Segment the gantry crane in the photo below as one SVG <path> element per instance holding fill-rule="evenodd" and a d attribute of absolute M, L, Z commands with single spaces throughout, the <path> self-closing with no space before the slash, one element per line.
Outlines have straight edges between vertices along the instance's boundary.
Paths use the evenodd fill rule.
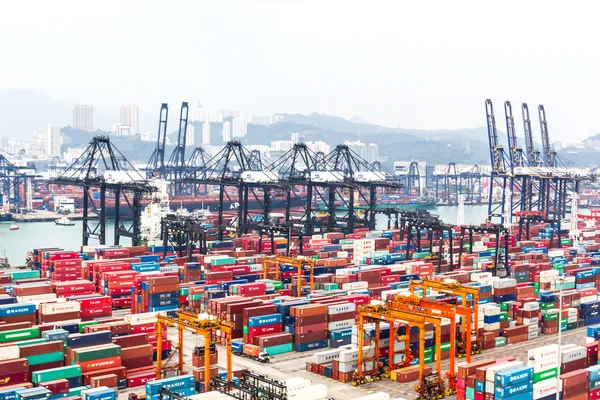
<path fill-rule="evenodd" d="M 267 257 L 263 258 L 263 279 L 267 279 L 269 274 L 275 274 L 275 280 L 281 280 L 280 266 L 283 264 L 289 264 L 297 268 L 298 274 L 297 296 L 302 297 L 302 285 L 300 284 L 303 271 L 308 270 L 309 274 L 309 289 L 311 293 L 314 287 L 314 272 L 315 262 L 313 259 L 305 258 L 297 258 L 281 256 L 277 256 L 273 257 Z"/>
<path fill-rule="evenodd" d="M 162 374 L 164 367 L 162 364 L 162 354 L 163 326 L 172 327 L 177 327 L 178 331 L 178 342 L 176 347 L 178 352 L 178 362 L 177 369 L 180 375 L 184 375 L 183 348 L 183 331 L 187 330 L 204 337 L 204 387 L 206 391 L 211 387 L 210 368 L 210 349 L 212 344 L 214 347 L 213 335 L 217 329 L 226 334 L 227 368 L 227 380 L 232 381 L 232 349 L 231 344 L 233 327 L 229 324 L 216 318 L 212 319 L 200 319 L 196 311 L 192 309 L 182 309 L 177 312 L 177 317 L 171 317 L 160 314 L 157 315 L 157 320 L 155 324 L 157 341 L 156 379 L 162 379 Z"/>
<path fill-rule="evenodd" d="M 460 325 L 463 327 L 463 331 L 470 332 L 471 328 L 471 322 L 472 310 L 465 307 L 457 306 L 452 306 L 440 302 L 424 300 L 415 295 L 411 296 L 396 294 L 388 298 L 386 302 L 389 309 L 400 311 L 416 313 L 433 317 L 438 316 L 450 319 L 450 350 L 449 369 L 446 373 L 446 377 L 448 381 L 448 386 L 446 389 L 446 395 L 451 395 L 456 393 L 457 389 L 457 377 L 455 369 L 455 365 L 456 349 L 455 345 L 456 341 L 456 315 L 462 315 L 464 322 Z M 469 333 L 466 346 L 467 362 L 470 362 L 471 342 Z"/>
<path fill-rule="evenodd" d="M 538 105 L 538 111 L 539 117 L 542 142 L 543 156 L 544 162 L 547 167 L 553 168 L 557 168 L 557 153 L 552 149 L 548 132 L 547 125 L 545 110 L 543 105 Z"/>
<path fill-rule="evenodd" d="M 533 136 L 529 111 L 527 103 L 522 103 L 521 110 L 522 108 L 522 113 L 524 126 L 524 130 L 528 163 L 530 167 L 537 167 L 541 166 L 540 153 L 536 148 L 533 140 Z"/>
<path fill-rule="evenodd" d="M 153 177 L 151 176 L 166 178 L 165 157 L 166 136 L 168 117 L 168 103 L 162 103 L 160 111 L 158 135 L 157 136 L 157 144 L 150 158 L 146 171 L 148 178 Z"/>
<path fill-rule="evenodd" d="M 405 323 L 408 325 L 418 327 L 420 331 L 419 350 L 419 383 L 415 388 L 418 394 L 417 400 L 427 400 L 443 398 L 446 394 L 443 379 L 441 379 L 441 316 L 435 316 L 401 310 L 393 309 L 386 305 L 365 305 L 360 308 L 358 314 L 359 319 L 358 324 L 358 354 L 357 367 L 354 373 L 352 385 L 366 382 L 369 374 L 372 380 L 376 380 L 380 379 L 378 366 L 377 362 L 373 371 L 363 371 L 363 343 L 365 318 L 373 319 L 377 329 L 375 344 L 375 358 L 377 360 L 379 349 L 379 342 L 378 338 L 380 321 L 388 321 L 391 325 L 397 322 Z M 425 330 L 425 325 L 428 323 L 435 325 L 436 351 L 436 372 L 424 376 Z"/>
<path fill-rule="evenodd" d="M 472 304 L 469 308 L 473 309 L 473 330 L 477 336 L 478 328 L 478 313 L 479 291 L 478 287 L 473 287 L 462 285 L 455 283 L 444 282 L 437 280 L 425 278 L 419 280 L 410 280 L 410 292 L 414 295 L 415 289 L 419 287 L 422 291 L 422 298 L 425 298 L 427 289 L 432 289 L 441 292 L 461 296 L 462 307 L 468 307 L 467 300 L 468 295 L 472 295 Z M 471 350 L 470 354 L 477 354 L 481 353 L 482 347 L 479 342 L 478 338 L 474 343 L 471 339 L 471 332 L 469 331 L 462 335 L 464 335 L 459 345 L 459 353 L 461 353 L 464 346 L 466 349 L 466 344 L 469 340 L 471 346 Z"/>

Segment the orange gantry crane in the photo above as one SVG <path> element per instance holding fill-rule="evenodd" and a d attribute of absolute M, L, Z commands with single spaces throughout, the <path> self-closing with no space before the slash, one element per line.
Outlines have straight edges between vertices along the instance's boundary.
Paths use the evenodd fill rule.
<path fill-rule="evenodd" d="M 162 362 L 162 340 L 167 338 L 163 336 L 163 326 L 178 328 L 178 344 L 175 346 L 178 353 L 178 360 L 177 369 L 180 375 L 184 375 L 184 363 L 183 359 L 184 351 L 183 347 L 184 343 L 183 335 L 184 329 L 204 337 L 204 385 L 205 391 L 210 390 L 210 351 L 211 343 L 214 347 L 214 342 L 213 338 L 216 330 L 219 330 L 225 333 L 226 340 L 227 364 L 227 379 L 230 383 L 232 379 L 232 349 L 231 345 L 232 337 L 232 326 L 229 324 L 216 318 L 200 318 L 196 310 L 190 309 L 185 309 L 177 311 L 177 317 L 172 317 L 160 314 L 157 315 L 156 327 L 157 343 L 156 378 L 163 379 L 162 373 L 165 368 Z"/>
<path fill-rule="evenodd" d="M 420 332 L 419 349 L 419 384 L 414 388 L 418 393 L 418 400 L 429 400 L 443 398 L 446 394 L 443 378 L 441 380 L 441 328 L 442 316 L 430 315 L 409 310 L 391 308 L 389 305 L 367 305 L 360 308 L 358 314 L 358 354 L 357 367 L 354 374 L 352 384 L 355 385 L 366 382 L 368 378 L 375 380 L 379 380 L 379 366 L 376 361 L 373 371 L 363 371 L 363 344 L 365 319 L 372 319 L 376 325 L 375 348 L 375 359 L 377 360 L 379 349 L 379 321 L 387 321 L 392 326 L 397 322 L 403 323 L 409 326 L 417 326 Z M 426 375 L 424 373 L 425 335 L 425 327 L 427 323 L 435 325 L 436 355 L 436 372 Z"/>
<path fill-rule="evenodd" d="M 430 278 L 423 278 L 420 280 L 414 280 L 410 281 L 410 291 L 413 296 L 417 288 L 422 290 L 421 296 L 425 300 L 427 288 L 443 293 L 448 293 L 457 296 L 461 296 L 461 309 L 457 309 L 457 313 L 464 312 L 465 307 L 472 310 L 473 322 L 472 331 L 466 329 L 465 324 L 462 324 L 462 337 L 459 343 L 459 348 L 458 357 L 467 356 L 466 346 L 469 345 L 471 350 L 467 359 L 469 362 L 471 354 L 481 354 L 482 348 L 477 337 L 478 327 L 478 318 L 479 288 L 472 286 L 461 285 L 455 282 L 446 282 Z M 472 304 L 468 305 L 467 298 L 470 294 L 472 298 Z M 472 332 L 475 332 L 477 340 L 471 341 Z"/>
<path fill-rule="evenodd" d="M 296 258 L 283 256 L 275 256 L 273 257 L 267 257 L 263 258 L 263 279 L 267 279 L 270 273 L 274 278 L 276 280 L 281 280 L 281 273 L 280 266 L 283 264 L 287 264 L 291 265 L 297 269 L 298 280 L 297 291 L 297 296 L 302 297 L 302 290 L 301 279 L 304 271 L 309 270 L 309 284 L 310 292 L 312 293 L 314 286 L 314 272 L 315 262 L 313 259 L 301 257 Z"/>

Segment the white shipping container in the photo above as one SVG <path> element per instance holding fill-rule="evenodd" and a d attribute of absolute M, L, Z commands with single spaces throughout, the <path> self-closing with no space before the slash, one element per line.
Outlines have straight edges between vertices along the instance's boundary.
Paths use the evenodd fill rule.
<path fill-rule="evenodd" d="M 550 269 L 552 270 L 546 270 L 540 271 L 539 275 L 541 279 L 542 278 L 557 277 L 559 276 L 559 271 L 554 269 Z"/>
<path fill-rule="evenodd" d="M 537 302 L 528 302 L 523 304 L 523 310 L 528 311 L 536 311 L 540 309 L 539 303 Z"/>
<path fill-rule="evenodd" d="M 500 315 L 501 311 L 501 310 L 500 306 L 496 305 L 489 305 L 489 304 L 484 307 L 480 306 L 480 310 L 481 310 L 484 316 L 493 316 Z"/>
<path fill-rule="evenodd" d="M 159 267 L 159 272 L 162 273 L 178 273 L 179 271 L 179 267 L 176 265 L 165 265 L 167 266 L 163 266 Z"/>
<path fill-rule="evenodd" d="M 345 363 L 354 361 L 358 360 L 358 349 L 353 349 L 349 350 L 341 351 L 339 357 L 339 361 Z M 363 348 L 363 357 L 367 358 L 374 357 L 375 353 L 375 346 L 367 346 Z"/>
<path fill-rule="evenodd" d="M 368 289 L 368 282 L 359 281 L 357 282 L 352 282 L 343 284 L 342 287 L 343 290 L 361 290 Z"/>
<path fill-rule="evenodd" d="M 548 379 L 533 384 L 533 399 L 536 400 L 550 396 L 556 394 L 557 390 L 557 379 Z"/>
<path fill-rule="evenodd" d="M 355 319 L 347 319 L 349 320 L 345 320 L 333 322 L 328 323 L 328 329 L 329 331 L 333 331 L 343 329 L 347 329 L 353 327 L 355 323 Z"/>
<path fill-rule="evenodd" d="M 339 362 L 338 364 L 338 368 L 339 372 L 345 372 L 343 373 L 352 372 L 357 368 L 357 364 L 356 361 L 352 361 L 354 362 Z"/>
<path fill-rule="evenodd" d="M 585 358 L 587 357 L 587 349 L 582 346 L 574 346 L 573 348 L 563 349 L 561 352 L 561 359 L 562 363 L 567 363 Z"/>
<path fill-rule="evenodd" d="M 74 301 L 68 301 L 70 302 L 58 303 L 46 303 L 40 305 L 40 311 L 42 315 L 53 315 L 65 313 L 77 312 L 81 310 L 81 303 Z"/>
<path fill-rule="evenodd" d="M 288 379 L 287 379 L 283 382 L 286 387 L 288 391 L 295 390 L 309 386 L 311 386 L 311 381 L 300 377 L 296 377 Z"/>
<path fill-rule="evenodd" d="M 505 279 L 498 280 L 493 282 L 493 288 L 503 288 L 516 287 L 517 281 L 516 283 L 516 279 L 509 278 L 505 278 Z"/>
<path fill-rule="evenodd" d="M 537 326 L 539 322 L 539 318 L 537 317 L 533 317 L 535 318 L 523 318 L 523 325 L 533 325 Z"/>
<path fill-rule="evenodd" d="M 61 301 L 60 299 L 64 302 L 67 299 L 62 298 L 57 298 L 55 293 L 47 293 L 49 294 L 44 294 L 24 296 L 16 296 L 17 303 L 32 303 L 36 304 L 36 306 L 45 301 Z M 38 308 L 40 307 L 35 307 Z"/>
<path fill-rule="evenodd" d="M 483 279 L 487 279 L 492 278 L 492 276 L 491 272 L 476 272 L 470 275 L 471 281 L 478 282 L 482 280 Z"/>
<path fill-rule="evenodd" d="M 528 334 L 528 340 L 537 338 L 539 335 L 539 331 L 537 329 L 534 331 L 529 331 Z"/>
<path fill-rule="evenodd" d="M 377 392 L 366 396 L 358 397 L 354 398 L 354 400 L 390 400 L 390 396 L 388 393 L 382 392 Z"/>
<path fill-rule="evenodd" d="M 496 331 L 500 329 L 500 324 L 499 322 L 495 322 L 497 323 L 485 324 L 483 326 L 484 331 L 490 332 L 492 331 Z"/>
<path fill-rule="evenodd" d="M 534 368 L 534 372 L 539 372 L 558 367 L 558 361 L 556 357 L 554 358 L 550 358 L 543 360 L 539 361 L 529 360 L 527 364 L 527 366 Z"/>
<path fill-rule="evenodd" d="M 251 264 L 249 265 L 250 269 L 250 272 L 262 272 L 263 270 L 263 266 L 260 264 Z"/>
<path fill-rule="evenodd" d="M 223 397 L 223 393 L 216 391 L 211 391 L 209 392 L 208 392 L 197 394 L 191 396 L 187 396 L 187 399 L 192 400 L 217 400 Z"/>
<path fill-rule="evenodd" d="M 574 316 L 568 316 L 567 321 L 567 323 L 575 323 L 579 320 L 578 319 L 576 315 Z"/>
<path fill-rule="evenodd" d="M 148 312 L 150 313 L 136 314 L 130 314 L 124 316 L 124 320 L 131 325 L 140 325 L 154 323 L 157 321 L 157 316 L 158 312 Z"/>
<path fill-rule="evenodd" d="M 10 360 L 12 359 L 16 359 L 20 357 L 20 348 L 17 346 L 8 346 L 6 347 L 0 347 L 0 361 Z"/>
<path fill-rule="evenodd" d="M 512 361 L 514 362 L 509 362 L 500 364 L 496 364 L 489 366 L 486 370 L 486 381 L 489 381 L 493 383 L 495 379 L 495 374 L 500 371 L 510 369 L 524 365 L 523 364 L 523 362 L 517 361 Z"/>
<path fill-rule="evenodd" d="M 538 362 L 543 360 L 552 359 L 557 359 L 558 351 L 558 344 L 552 344 L 546 346 L 530 349 L 528 351 L 528 360 L 532 360 Z"/>
<path fill-rule="evenodd" d="M 334 350 L 330 350 L 318 352 L 313 354 L 313 363 L 320 364 L 331 362 L 331 361 L 339 359 L 340 350 L 336 349 Z"/>
<path fill-rule="evenodd" d="M 327 386 L 322 384 L 314 385 L 286 392 L 289 400 L 318 400 L 327 398 Z"/>
<path fill-rule="evenodd" d="M 328 315 L 333 315 L 350 312 L 355 312 L 356 310 L 356 305 L 357 304 L 348 302 L 349 303 L 328 306 Z"/>

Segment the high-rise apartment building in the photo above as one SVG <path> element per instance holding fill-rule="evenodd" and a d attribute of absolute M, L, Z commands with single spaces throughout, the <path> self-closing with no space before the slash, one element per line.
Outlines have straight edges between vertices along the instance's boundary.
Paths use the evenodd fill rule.
<path fill-rule="evenodd" d="M 229 142 L 231 139 L 231 134 L 232 126 L 231 122 L 227 121 L 226 121 L 224 122 L 223 123 L 222 134 L 222 138 L 224 142 Z"/>
<path fill-rule="evenodd" d="M 93 132 L 93 106 L 89 105 L 76 105 L 73 109 L 73 128 L 79 130 L 84 130 L 89 132 Z"/>
<path fill-rule="evenodd" d="M 202 128 L 202 144 L 205 145 L 209 145 L 210 143 L 210 122 L 204 122 Z"/>
<path fill-rule="evenodd" d="M 235 117 L 233 118 L 232 129 L 232 137 L 243 137 L 247 135 L 248 119 L 249 118 L 243 117 Z"/>
<path fill-rule="evenodd" d="M 50 157 L 61 157 L 61 135 L 59 126 L 47 125 L 45 132 L 46 142 L 46 154 Z"/>
<path fill-rule="evenodd" d="M 132 135 L 139 133 L 139 107 L 136 105 L 122 105 L 120 108 L 120 124 L 123 125 L 130 126 L 131 128 Z"/>
<path fill-rule="evenodd" d="M 185 145 L 188 146 L 194 146 L 195 142 L 195 136 L 194 138 L 195 132 L 195 130 L 193 125 L 192 124 L 188 124 L 187 126 L 186 137 Z"/>

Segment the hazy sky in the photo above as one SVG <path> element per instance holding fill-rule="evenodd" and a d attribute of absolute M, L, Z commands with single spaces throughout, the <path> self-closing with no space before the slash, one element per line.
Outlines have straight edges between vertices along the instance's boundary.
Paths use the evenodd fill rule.
<path fill-rule="evenodd" d="M 139 104 L 142 108 L 157 111 L 161 102 L 201 101 L 206 107 L 239 109 L 262 115 L 277 112 L 309 113 L 315 111 L 349 118 L 357 114 L 369 122 L 408 128 L 457 128 L 485 126 L 484 98 L 494 99 L 499 127 L 504 130 L 503 100 L 511 100 L 516 111 L 518 132 L 523 135 L 519 104 L 525 100 L 535 113 L 534 132 L 538 135 L 537 103 L 545 104 L 551 139 L 576 140 L 600 132 L 599 110 L 599 2 L 531 1 L 356 1 L 228 0 L 112 1 L 29 1 L 3 1 L 0 6 L 0 88 L 35 89 L 56 99 L 100 105 Z"/>

